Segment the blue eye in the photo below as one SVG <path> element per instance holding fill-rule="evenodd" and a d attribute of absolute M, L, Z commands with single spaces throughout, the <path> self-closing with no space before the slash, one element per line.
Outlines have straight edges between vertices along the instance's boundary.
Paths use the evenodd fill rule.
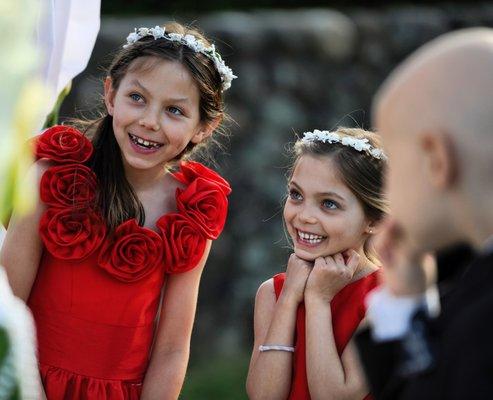
<path fill-rule="evenodd" d="M 179 108 L 173 107 L 168 107 L 168 111 L 173 114 L 176 115 L 183 115 L 183 113 Z"/>
<path fill-rule="evenodd" d="M 339 207 L 339 206 L 336 202 L 326 199 L 328 200 L 323 200 L 322 204 L 324 208 L 332 210 L 338 209 Z"/>
<path fill-rule="evenodd" d="M 137 102 L 142 99 L 143 101 L 143 97 L 140 95 L 136 93 L 133 93 L 128 96 L 133 100 Z"/>
<path fill-rule="evenodd" d="M 303 197 L 302 196 L 299 192 L 293 189 L 292 189 L 290 190 L 289 191 L 289 198 L 297 201 L 302 200 Z"/>

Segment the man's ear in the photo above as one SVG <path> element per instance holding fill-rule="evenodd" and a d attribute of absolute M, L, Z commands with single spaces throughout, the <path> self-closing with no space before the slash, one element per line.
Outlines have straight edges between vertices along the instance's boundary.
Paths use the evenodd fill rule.
<path fill-rule="evenodd" d="M 109 76 L 105 78 L 104 85 L 104 100 L 107 110 L 108 114 L 112 116 L 113 115 L 114 107 L 114 100 L 116 92 L 113 88 L 112 80 Z"/>
<path fill-rule="evenodd" d="M 204 123 L 200 127 L 198 132 L 191 138 L 191 142 L 195 144 L 198 144 L 212 135 L 215 129 L 218 127 L 222 120 L 222 117 L 217 117 L 217 118 L 210 122 Z"/>
<path fill-rule="evenodd" d="M 424 132 L 418 136 L 419 145 L 424 155 L 424 163 L 425 173 L 429 178 L 432 184 L 439 189 L 446 189 L 452 186 L 456 183 L 458 176 L 458 172 L 459 162 L 457 156 L 455 144 L 452 137 L 445 132 L 438 132 Z"/>

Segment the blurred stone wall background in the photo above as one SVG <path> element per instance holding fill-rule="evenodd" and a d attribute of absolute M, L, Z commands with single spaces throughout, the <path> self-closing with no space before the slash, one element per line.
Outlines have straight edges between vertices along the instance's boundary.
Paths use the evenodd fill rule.
<path fill-rule="evenodd" d="M 238 393 L 244 389 L 239 376 L 244 373 L 252 342 L 252 316 L 255 293 L 260 283 L 284 269 L 289 249 L 282 227 L 282 202 L 285 195 L 286 145 L 306 130 L 334 128 L 339 125 L 369 127 L 371 98 L 376 89 L 395 65 L 422 44 L 447 31 L 472 26 L 493 26 L 493 3 L 468 3 L 460 4 L 442 4 L 434 6 L 397 6 L 377 9 L 361 8 L 346 9 L 342 12 L 326 9 L 268 10 L 211 13 L 204 15 L 167 15 L 165 6 L 162 15 L 139 17 L 104 17 L 90 65 L 84 74 L 76 79 L 72 93 L 63 106 L 62 115 L 69 116 L 85 114 L 99 103 L 104 73 L 101 67 L 107 66 L 113 51 L 123 44 L 127 35 L 134 27 L 151 26 L 173 20 L 185 23 L 194 22 L 215 40 L 227 63 L 239 77 L 226 94 L 227 110 L 236 122 L 228 127 L 231 135 L 226 154 L 218 153 L 216 159 L 220 171 L 231 183 L 233 188 L 229 218 L 225 232 L 215 244 L 203 277 L 193 338 L 191 366 L 206 365 L 212 369 L 216 358 L 235 359 L 241 364 L 237 384 L 228 393 Z M 199 395 L 193 396 L 190 389 L 185 398 L 244 398 L 216 392 L 206 395 L 206 389 L 211 383 L 206 376 Z"/>

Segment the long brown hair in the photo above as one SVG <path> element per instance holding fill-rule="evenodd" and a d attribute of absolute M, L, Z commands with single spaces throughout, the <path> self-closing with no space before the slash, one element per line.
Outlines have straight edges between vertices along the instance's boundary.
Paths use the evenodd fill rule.
<path fill-rule="evenodd" d="M 200 92 L 199 108 L 201 123 L 210 123 L 218 119 L 222 121 L 225 117 L 221 78 L 212 61 L 203 54 L 195 52 L 182 44 L 164 39 L 155 39 L 151 36 L 147 36 L 124 49 L 120 50 L 115 56 L 107 72 L 107 76 L 111 78 L 113 90 L 117 90 L 122 80 L 127 72 L 152 68 L 156 61 L 163 60 L 179 62 L 187 68 L 195 82 Z M 92 141 L 94 148 L 94 155 L 91 160 L 91 167 L 98 179 L 99 186 L 97 204 L 110 230 L 112 230 L 124 221 L 131 218 L 136 218 L 140 225 L 144 224 L 145 214 L 142 204 L 125 176 L 121 153 L 114 134 L 112 116 L 105 112 L 100 118 L 94 121 L 78 121 L 78 123 Z M 195 29 L 174 22 L 165 25 L 166 32 L 170 33 L 191 34 L 208 46 L 209 42 L 202 33 Z M 197 145 L 190 142 L 183 152 L 175 157 L 170 163 L 189 157 L 200 150 L 205 150 L 213 143 L 218 143 L 214 136 Z M 224 135 L 224 131 L 220 129 L 215 130 Z"/>
<path fill-rule="evenodd" d="M 363 151 L 358 151 L 351 147 L 337 143 L 327 143 L 320 141 L 306 142 L 299 139 L 292 148 L 292 163 L 288 173 L 289 180 L 291 178 L 297 163 L 303 155 L 311 155 L 331 157 L 338 169 L 339 176 L 356 197 L 362 206 L 366 217 L 373 222 L 378 222 L 389 212 L 388 204 L 383 192 L 384 175 L 386 164 L 385 158 L 378 159 Z M 376 133 L 356 128 L 339 127 L 335 132 L 342 137 L 351 137 L 361 139 L 367 139 L 372 148 L 381 148 L 380 138 Z M 367 240 L 364 245 L 365 255 L 373 262 L 377 259 Z"/>

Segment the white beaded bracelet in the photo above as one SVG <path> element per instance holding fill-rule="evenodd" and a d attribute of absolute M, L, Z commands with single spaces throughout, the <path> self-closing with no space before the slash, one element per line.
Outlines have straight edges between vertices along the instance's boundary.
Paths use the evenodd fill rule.
<path fill-rule="evenodd" d="M 259 347 L 259 351 L 262 352 L 274 350 L 281 351 L 289 352 L 294 353 L 295 350 L 294 347 L 281 345 L 260 345 Z"/>

